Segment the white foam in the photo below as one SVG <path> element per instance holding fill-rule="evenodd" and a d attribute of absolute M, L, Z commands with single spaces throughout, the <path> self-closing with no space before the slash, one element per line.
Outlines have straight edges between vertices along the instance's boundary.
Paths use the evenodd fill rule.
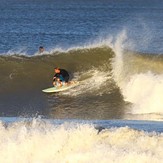
<path fill-rule="evenodd" d="M 102 95 L 105 91 L 109 91 L 108 90 L 109 88 L 106 90 L 106 87 L 105 89 L 100 89 L 107 84 L 108 80 L 112 79 L 111 78 L 110 73 L 108 72 L 103 72 L 99 70 L 95 69 L 93 69 L 86 72 L 83 72 L 79 75 L 75 75 L 74 80 L 80 80 L 81 77 L 82 79 L 82 73 L 84 76 L 88 76 L 87 78 L 82 80 L 83 81 L 80 81 L 78 86 L 66 92 L 61 93 L 64 94 L 74 96 L 81 94 L 91 93 L 91 94 L 93 93 L 97 95 Z"/>
<path fill-rule="evenodd" d="M 8 54 L 5 54 L 3 55 L 10 56 L 17 55 L 22 56 L 27 56 L 26 48 L 22 48 L 15 50 L 16 49 L 10 50 L 6 53 Z M 14 56 L 16 57 L 18 56 Z"/>
<path fill-rule="evenodd" d="M 110 47 L 112 46 L 112 42 L 113 38 L 111 37 L 109 37 L 105 39 L 98 38 L 94 40 L 96 41 L 89 41 L 83 44 L 84 45 L 69 46 L 70 47 L 57 46 L 48 50 L 48 51 L 41 53 L 36 52 L 34 55 L 34 56 L 41 55 L 48 55 L 53 54 L 66 53 L 73 50 L 77 50 L 88 49 L 96 48 L 105 46 Z"/>
<path fill-rule="evenodd" d="M 131 77 L 130 81 L 127 84 L 123 90 L 123 94 L 124 94 L 126 100 L 131 102 L 134 104 L 132 112 L 135 113 L 163 113 L 163 75 L 155 75 L 150 72 L 142 74 L 137 74 Z"/>
<path fill-rule="evenodd" d="M 7 163 L 11 163 L 15 162 L 20 163 L 25 163 L 29 162 L 31 163 L 38 162 L 42 163 L 65 162 L 69 162 L 74 163 L 79 162 L 83 163 L 88 162 L 92 162 L 96 163 L 103 162 L 111 162 L 122 163 L 133 162 L 137 163 L 142 162 L 153 162 L 158 163 L 163 161 L 163 157 L 162 153 L 163 149 L 163 135 L 154 133 L 147 133 L 142 131 L 138 131 L 128 128 L 129 127 L 107 129 L 102 131 L 98 135 L 98 131 L 92 125 L 84 124 L 72 124 L 67 123 L 59 126 L 53 125 L 49 123 L 33 121 L 30 125 L 28 123 L 18 122 L 13 124 L 6 128 L 0 123 L 0 162 Z"/>
<path fill-rule="evenodd" d="M 130 102 L 133 104 L 131 108 L 130 112 L 134 114 L 158 113 L 163 113 L 163 93 L 162 95 L 163 89 L 163 75 L 155 74 L 151 73 L 153 72 L 144 73 L 129 75 L 125 72 L 124 64 L 129 64 L 124 61 L 124 54 L 125 56 L 123 49 L 124 45 L 126 45 L 127 34 L 126 31 L 122 31 L 117 37 L 117 41 L 115 43 L 113 47 L 113 49 L 116 55 L 113 62 L 113 76 L 117 84 L 120 88 L 125 100 Z M 131 47 L 131 42 L 130 45 Z"/>

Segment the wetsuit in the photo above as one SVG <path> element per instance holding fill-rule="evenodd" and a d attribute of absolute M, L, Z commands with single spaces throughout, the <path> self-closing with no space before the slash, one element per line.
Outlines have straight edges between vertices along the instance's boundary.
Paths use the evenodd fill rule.
<path fill-rule="evenodd" d="M 69 80 L 69 75 L 67 71 L 63 69 L 59 69 L 60 71 L 60 73 L 56 73 L 54 76 L 54 77 L 59 78 L 61 82 L 66 82 L 66 84 Z"/>

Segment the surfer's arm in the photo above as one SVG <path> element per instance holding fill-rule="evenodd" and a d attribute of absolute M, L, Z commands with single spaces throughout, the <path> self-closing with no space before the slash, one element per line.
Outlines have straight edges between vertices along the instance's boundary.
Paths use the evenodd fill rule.
<path fill-rule="evenodd" d="M 53 78 L 53 81 L 57 80 L 56 79 L 55 75 Z"/>
<path fill-rule="evenodd" d="M 57 76 L 57 75 L 56 73 L 53 77 L 53 81 L 56 80 Z"/>

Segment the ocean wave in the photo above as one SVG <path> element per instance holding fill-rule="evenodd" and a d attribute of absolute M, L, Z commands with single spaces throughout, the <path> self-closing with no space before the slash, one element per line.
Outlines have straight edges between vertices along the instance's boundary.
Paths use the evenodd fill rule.
<path fill-rule="evenodd" d="M 160 92 L 162 91 L 162 87 L 163 87 L 162 83 L 163 56 L 161 55 L 143 54 L 129 51 L 125 51 L 125 50 L 121 48 L 126 39 L 126 34 L 124 31 L 119 37 L 115 43 L 113 50 L 115 54 L 112 65 L 113 67 L 113 76 L 116 82 L 120 89 L 125 101 L 132 103 L 132 104 L 129 109 L 132 114 L 146 114 L 157 113 L 162 115 L 163 109 L 162 105 L 161 105 L 163 98 Z"/>
<path fill-rule="evenodd" d="M 18 55 L 6 56 L 0 56 L 0 71 L 1 75 L 0 82 L 0 90 L 2 99 L 7 99 L 7 96 L 12 95 L 16 95 L 23 96 L 31 94 L 37 94 L 38 101 L 43 98 L 41 92 L 42 89 L 52 86 L 52 79 L 54 72 L 54 67 L 60 67 L 68 70 L 72 80 L 80 81 L 80 86 L 66 92 L 60 93 L 61 96 L 65 96 L 67 98 L 77 96 L 82 96 L 85 104 L 78 98 L 74 105 L 70 105 L 71 109 L 81 106 L 84 107 L 91 107 L 86 105 L 93 99 L 98 101 L 96 105 L 100 107 L 108 108 L 111 104 L 115 105 L 111 108 L 118 108 L 120 115 L 124 118 L 125 116 L 120 114 L 126 114 L 126 106 L 128 102 L 132 104 L 129 109 L 129 113 L 137 114 L 136 110 L 139 110 L 139 114 L 146 114 L 151 113 L 148 108 L 152 107 L 152 113 L 162 113 L 162 109 L 159 103 L 160 109 L 154 108 L 157 106 L 153 103 L 158 103 L 156 99 L 161 97 L 155 98 L 159 93 L 155 93 L 150 96 L 150 106 L 145 105 L 146 102 L 141 100 L 134 101 L 130 99 L 133 96 L 138 99 L 144 90 L 144 94 L 148 94 L 144 86 L 144 89 L 139 89 L 140 85 L 145 81 L 139 77 L 142 73 L 145 78 L 148 78 L 148 72 L 149 72 L 158 79 L 162 80 L 161 76 L 163 67 L 163 62 L 162 55 L 154 55 L 141 53 L 123 49 L 123 42 L 125 42 L 126 37 L 125 33 L 122 33 L 114 44 L 107 46 L 103 44 L 90 47 L 69 49 L 68 51 L 53 51 L 52 53 L 44 55 L 35 55 L 30 57 Z M 157 88 L 157 90 L 161 87 L 158 82 L 154 82 L 150 89 Z M 51 102 L 47 105 L 54 106 L 54 100 L 53 96 L 48 96 Z M 63 103 L 57 105 L 55 109 L 65 107 Z M 134 83 L 136 76 L 140 79 L 138 84 Z M 137 90 L 136 94 L 131 90 Z M 4 100 L 1 105 L 4 106 Z M 127 113 L 128 111 L 128 105 L 127 107 Z M 133 108 L 134 105 L 134 112 Z"/>
<path fill-rule="evenodd" d="M 32 57 L 18 56 L 17 55 L 11 56 L 2 56 L 0 57 L 1 67 L 0 69 L 1 73 L 1 81 L 0 83 L 3 85 L 1 91 L 5 88 L 9 88 L 12 84 L 12 88 L 19 89 L 19 85 L 22 84 L 22 87 L 25 87 L 29 89 L 35 88 L 35 89 L 50 85 L 52 81 L 53 72 L 54 67 L 59 67 L 67 69 L 73 77 L 73 73 L 76 73 L 83 72 L 86 70 L 91 70 L 94 66 L 95 68 L 96 69 L 102 67 L 106 70 L 106 66 L 103 64 L 108 62 L 109 65 L 110 60 L 114 54 L 113 54 L 112 50 L 108 47 L 102 47 L 98 48 L 87 49 L 75 50 L 71 50 L 67 52 L 59 52 L 59 55 L 54 54 L 37 56 Z M 26 82 L 30 80 L 30 83 Z M 110 65 L 108 67 L 111 69 Z"/>

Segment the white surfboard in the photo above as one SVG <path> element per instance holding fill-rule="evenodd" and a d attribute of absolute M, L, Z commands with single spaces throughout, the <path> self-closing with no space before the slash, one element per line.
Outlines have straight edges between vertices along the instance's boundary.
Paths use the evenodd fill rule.
<path fill-rule="evenodd" d="M 78 83 L 80 82 L 73 82 L 73 83 L 66 85 L 64 85 L 60 87 L 57 86 L 49 88 L 42 90 L 43 92 L 47 93 L 51 93 L 64 91 L 74 87 L 80 84 Z"/>

